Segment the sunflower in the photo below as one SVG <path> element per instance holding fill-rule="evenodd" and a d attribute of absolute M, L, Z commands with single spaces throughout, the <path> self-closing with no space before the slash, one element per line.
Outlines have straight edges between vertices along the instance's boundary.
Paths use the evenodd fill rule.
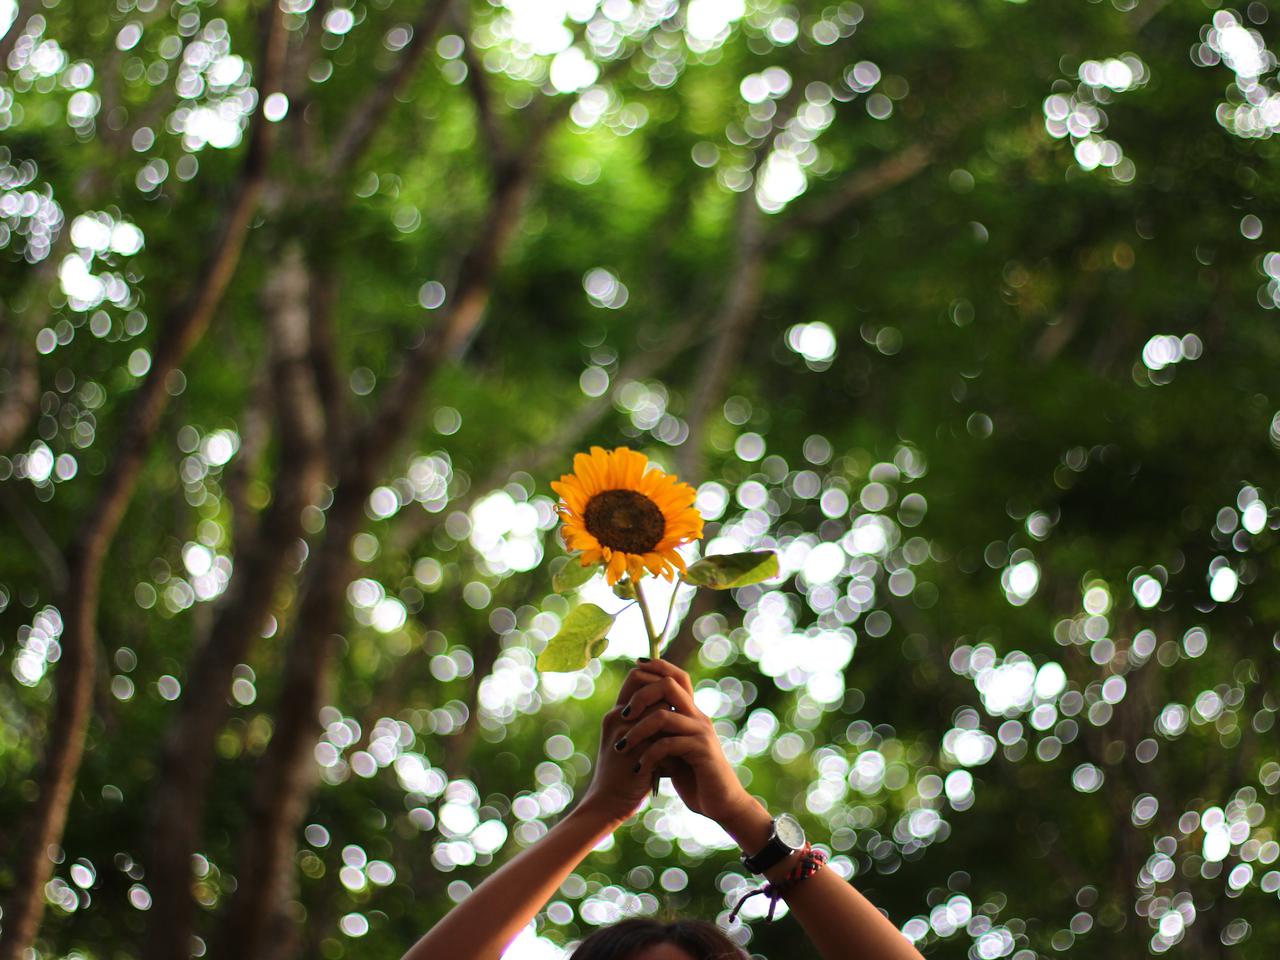
<path fill-rule="evenodd" d="M 655 467 L 649 468 L 648 457 L 622 446 L 611 452 L 592 446 L 590 454 L 578 453 L 574 459 L 574 471 L 550 485 L 563 499 L 557 510 L 563 520 L 562 535 L 569 550 L 579 551 L 582 566 L 605 563 L 608 584 L 612 585 L 626 575 L 637 581 L 645 571 L 671 579 L 686 566 L 676 547 L 702 538 L 703 519 L 693 505 L 697 495 L 691 486 Z"/>

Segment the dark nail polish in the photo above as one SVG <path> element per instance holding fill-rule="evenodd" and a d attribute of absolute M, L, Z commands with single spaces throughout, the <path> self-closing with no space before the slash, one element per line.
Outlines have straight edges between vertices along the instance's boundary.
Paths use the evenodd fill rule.
<path fill-rule="evenodd" d="M 616 742 L 614 746 L 615 750 L 622 751 L 625 747 L 628 739 L 624 736 Z"/>
<path fill-rule="evenodd" d="M 639 773 L 641 769 L 641 763 L 637 762 L 633 768 L 633 773 Z"/>
<path fill-rule="evenodd" d="M 629 705 L 624 707 L 620 715 L 623 718 L 627 718 L 631 711 L 631 706 Z"/>
<path fill-rule="evenodd" d="M 646 663 L 650 662 L 650 658 L 646 657 L 641 657 L 636 661 L 639 663 Z"/>

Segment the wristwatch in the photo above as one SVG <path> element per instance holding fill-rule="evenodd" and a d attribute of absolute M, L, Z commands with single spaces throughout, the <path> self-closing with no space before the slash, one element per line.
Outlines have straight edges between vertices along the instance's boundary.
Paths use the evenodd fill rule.
<path fill-rule="evenodd" d="M 804 848 L 806 841 L 804 830 L 798 820 L 790 814 L 784 813 L 773 820 L 770 838 L 761 851 L 751 855 L 744 855 L 741 859 L 746 868 L 756 874 L 762 874 L 794 852 Z"/>

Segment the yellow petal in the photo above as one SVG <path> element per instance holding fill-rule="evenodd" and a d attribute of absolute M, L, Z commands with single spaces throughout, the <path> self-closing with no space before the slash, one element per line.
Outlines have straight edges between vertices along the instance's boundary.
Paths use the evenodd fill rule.
<path fill-rule="evenodd" d="M 579 453 L 575 455 L 574 460 L 575 472 L 580 480 L 585 494 L 589 497 L 604 490 L 603 479 L 594 459 L 588 454 Z"/>
<path fill-rule="evenodd" d="M 550 486 L 575 513 L 582 514 L 589 498 L 582 489 L 580 482 L 575 477 L 561 483 L 553 482 Z"/>
<path fill-rule="evenodd" d="M 614 551 L 611 559 L 609 560 L 607 570 L 607 583 L 611 586 L 621 579 L 626 570 L 626 563 L 628 555 L 620 551 Z"/>
<path fill-rule="evenodd" d="M 563 538 L 566 545 L 570 550 L 575 551 L 600 550 L 601 546 L 596 538 L 588 533 L 562 533 Z"/>
<path fill-rule="evenodd" d="M 658 553 L 651 552 L 644 555 L 644 561 L 645 565 L 653 574 L 658 575 L 662 574 L 667 568 L 666 560 Z"/>
<path fill-rule="evenodd" d="M 601 484 L 600 490 L 616 489 L 618 485 L 613 467 L 613 457 L 601 447 L 591 447 L 591 460 L 596 469 Z"/>
<path fill-rule="evenodd" d="M 642 454 L 624 448 L 626 467 L 625 484 L 628 489 L 638 490 L 648 464 L 648 459 Z"/>
<path fill-rule="evenodd" d="M 628 573 L 633 581 L 637 581 L 644 575 L 644 564 L 642 556 L 628 554 L 628 565 L 627 563 Z"/>

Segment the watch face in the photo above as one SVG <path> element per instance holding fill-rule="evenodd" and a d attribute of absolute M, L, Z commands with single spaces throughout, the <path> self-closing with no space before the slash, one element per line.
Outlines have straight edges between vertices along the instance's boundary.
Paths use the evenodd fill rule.
<path fill-rule="evenodd" d="M 801 824 L 791 814 L 780 814 L 775 821 L 775 831 L 777 838 L 788 847 L 797 850 L 805 845 L 805 835 Z"/>

